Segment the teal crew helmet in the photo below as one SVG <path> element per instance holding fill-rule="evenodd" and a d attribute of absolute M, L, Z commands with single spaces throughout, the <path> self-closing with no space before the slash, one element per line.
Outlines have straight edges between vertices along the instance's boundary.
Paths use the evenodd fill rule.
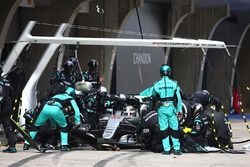
<path fill-rule="evenodd" d="M 67 87 L 65 92 L 69 95 L 74 97 L 76 95 L 75 90 L 74 88 L 70 87 L 68 87 L 68 89 Z"/>
<path fill-rule="evenodd" d="M 171 69 L 168 65 L 164 64 L 163 64 L 160 69 L 160 75 L 163 76 L 170 76 L 171 72 Z"/>

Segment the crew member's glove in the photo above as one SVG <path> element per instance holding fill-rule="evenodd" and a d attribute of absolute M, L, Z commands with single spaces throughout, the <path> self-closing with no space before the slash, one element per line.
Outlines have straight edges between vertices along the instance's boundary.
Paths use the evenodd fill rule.
<path fill-rule="evenodd" d="M 80 128 L 79 126 L 79 131 L 84 132 L 88 132 L 91 127 L 90 124 L 81 124 Z"/>
<path fill-rule="evenodd" d="M 89 124 L 79 124 L 74 126 L 73 125 L 72 131 L 84 132 L 88 132 L 91 127 Z"/>
<path fill-rule="evenodd" d="M 184 127 L 182 130 L 185 134 L 190 133 L 191 133 L 192 129 L 187 127 Z"/>
<path fill-rule="evenodd" d="M 75 131 L 79 129 L 80 128 L 80 124 L 77 124 L 72 127 L 72 131 Z"/>

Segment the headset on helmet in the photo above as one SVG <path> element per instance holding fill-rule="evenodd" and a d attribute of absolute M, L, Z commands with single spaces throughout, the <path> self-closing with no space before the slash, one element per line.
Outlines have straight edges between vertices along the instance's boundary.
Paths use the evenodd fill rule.
<path fill-rule="evenodd" d="M 168 65 L 164 64 L 163 64 L 160 69 L 160 72 L 161 76 L 170 76 L 171 72 L 171 69 Z"/>
<path fill-rule="evenodd" d="M 93 59 L 91 59 L 88 63 L 88 67 L 93 68 L 97 68 L 98 67 L 98 63 L 97 60 Z"/>
<path fill-rule="evenodd" d="M 68 87 L 65 92 L 69 95 L 71 96 L 75 96 L 76 95 L 75 90 L 74 88 L 70 87 Z"/>

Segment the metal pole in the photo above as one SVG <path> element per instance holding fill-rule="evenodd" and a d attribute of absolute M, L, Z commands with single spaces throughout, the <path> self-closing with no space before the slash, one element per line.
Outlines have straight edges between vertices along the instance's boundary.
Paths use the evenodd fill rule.
<path fill-rule="evenodd" d="M 35 21 L 30 21 L 27 25 L 23 32 L 19 38 L 18 41 L 20 41 L 16 43 L 9 55 L 3 67 L 3 74 L 1 75 L 4 75 L 8 73 L 16 62 L 17 59 L 26 45 L 29 43 L 28 39 L 28 35 L 29 37 L 31 31 L 36 23 Z"/>
<path fill-rule="evenodd" d="M 19 6 L 20 0 L 16 0 L 9 11 L 9 12 L 7 16 L 3 25 L 3 26 L 0 36 L 0 61 L 2 57 L 2 50 L 4 47 L 5 42 L 7 34 L 8 34 L 9 27 L 16 12 Z"/>
<path fill-rule="evenodd" d="M 131 46 L 152 47 L 163 47 L 184 48 L 209 48 L 224 49 L 226 46 L 224 42 L 220 41 L 215 41 L 198 39 L 198 40 L 180 38 L 166 39 L 139 39 L 117 38 L 92 38 L 70 37 L 59 37 L 37 36 L 33 36 L 29 34 L 25 40 L 29 43 L 45 44 L 54 43 L 60 44 L 75 45 L 79 44 L 80 45 L 94 45 L 115 46 Z"/>
<path fill-rule="evenodd" d="M 60 45 L 61 44 L 50 44 L 47 48 L 37 66 L 24 88 L 22 92 L 22 106 L 21 110 L 19 123 L 20 125 L 24 125 L 25 124 L 25 120 L 23 117 L 25 111 L 36 108 L 37 102 L 37 95 L 36 97 L 37 84 L 42 74 L 47 66 L 49 62 L 53 56 L 56 50 Z M 55 35 L 57 37 L 58 37 L 62 36 L 64 32 L 67 27 L 67 24 L 62 24 L 57 31 Z"/>

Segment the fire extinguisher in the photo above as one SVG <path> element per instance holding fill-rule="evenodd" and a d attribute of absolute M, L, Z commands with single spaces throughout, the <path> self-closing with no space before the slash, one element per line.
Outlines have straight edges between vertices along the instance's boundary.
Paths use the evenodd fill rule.
<path fill-rule="evenodd" d="M 235 88 L 233 90 L 233 102 L 232 107 L 234 111 L 234 113 L 235 113 L 239 114 L 241 110 L 241 100 L 240 102 L 241 97 L 239 89 Z"/>

